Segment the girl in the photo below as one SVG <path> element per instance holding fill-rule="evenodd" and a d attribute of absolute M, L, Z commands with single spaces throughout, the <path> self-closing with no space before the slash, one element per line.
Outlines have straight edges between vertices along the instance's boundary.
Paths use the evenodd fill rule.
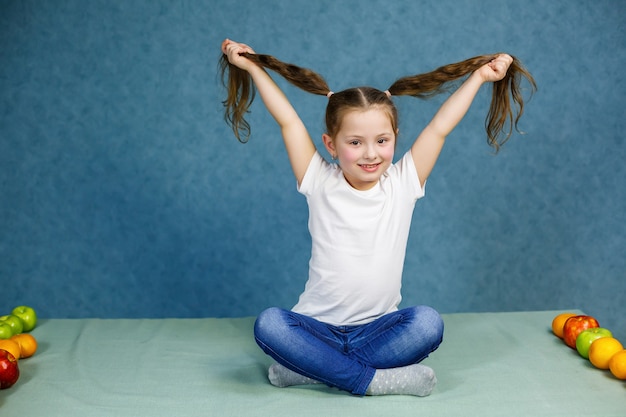
<path fill-rule="evenodd" d="M 255 86 L 269 112 L 279 125 L 299 191 L 306 196 L 309 207 L 309 228 L 312 239 L 312 252 L 309 267 L 309 278 L 297 304 L 290 310 L 270 308 L 258 315 L 254 331 L 257 344 L 277 362 L 269 368 L 270 383 L 280 387 L 302 384 L 323 383 L 359 395 L 406 394 L 428 396 L 437 382 L 433 370 L 419 363 L 442 342 L 443 323 L 439 314 L 430 307 L 420 306 L 398 310 L 403 264 L 414 204 L 424 195 L 424 185 L 435 164 L 447 136 L 464 116 L 482 84 L 494 81 L 494 93 L 486 124 L 489 142 L 496 149 L 507 140 L 523 111 L 523 102 L 519 88 L 520 76 L 526 77 L 534 89 L 534 80 L 517 60 L 505 54 L 478 57 L 446 66 L 427 74 L 399 79 L 386 92 L 365 86 L 333 93 L 322 77 L 307 69 L 284 63 L 271 56 L 255 54 L 251 47 L 226 39 L 222 45 L 222 79 L 227 87 L 226 118 L 240 142 L 248 139 L 251 130 L 244 117 L 255 95 Z M 444 103 L 404 156 L 394 164 L 393 160 L 398 130 L 397 110 L 390 97 L 394 95 L 410 95 L 423 98 L 442 92 L 444 85 L 469 74 L 468 78 Z M 321 139 L 335 163 L 328 163 L 321 157 L 297 113 L 264 68 L 271 69 L 305 91 L 327 96 L 326 131 Z M 517 115 L 513 116 L 509 95 L 517 106 Z M 508 121 L 510 128 L 504 138 L 499 137 Z"/>

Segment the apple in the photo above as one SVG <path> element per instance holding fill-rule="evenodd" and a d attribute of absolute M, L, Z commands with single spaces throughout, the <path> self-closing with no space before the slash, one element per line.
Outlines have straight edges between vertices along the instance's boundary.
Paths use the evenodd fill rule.
<path fill-rule="evenodd" d="M 12 329 L 13 335 L 20 334 L 23 332 L 23 327 L 24 327 L 22 319 L 17 316 L 11 314 L 9 315 L 1 316 L 0 318 L 0 322 L 3 322 L 7 324 L 12 327 Z"/>
<path fill-rule="evenodd" d="M 11 326 L 7 323 L 0 321 L 0 339 L 8 339 L 13 336 L 13 331 Z"/>
<path fill-rule="evenodd" d="M 593 328 L 589 328 L 580 332 L 576 339 L 576 348 L 578 352 L 583 358 L 588 359 L 589 357 L 589 350 L 592 343 L 596 340 L 600 338 L 607 337 L 612 337 L 612 333 L 609 329 L 598 327 Z"/>
<path fill-rule="evenodd" d="M 568 318 L 565 322 L 563 329 L 563 339 L 566 345 L 573 349 L 576 349 L 576 340 L 579 334 L 583 331 L 589 328 L 593 328 L 600 327 L 596 319 L 590 316 L 586 315 L 579 315 Z"/>
<path fill-rule="evenodd" d="M 17 360 L 12 354 L 5 350 L 0 349 L 0 389 L 5 389 L 11 387 L 18 380 L 19 376 L 19 369 Z"/>
<path fill-rule="evenodd" d="M 26 306 L 17 306 L 12 310 L 12 314 L 18 317 L 22 320 L 23 324 L 23 331 L 28 332 L 35 328 L 37 321 L 37 316 L 35 311 L 33 308 Z"/>

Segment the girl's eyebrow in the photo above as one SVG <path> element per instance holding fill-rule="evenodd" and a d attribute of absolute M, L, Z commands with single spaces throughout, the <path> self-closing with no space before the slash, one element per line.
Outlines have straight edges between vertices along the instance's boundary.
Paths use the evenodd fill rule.
<path fill-rule="evenodd" d="M 345 138 L 356 138 L 363 139 L 367 137 L 368 136 L 365 136 L 357 134 L 349 134 L 345 136 L 347 137 Z M 388 132 L 382 132 L 372 136 L 376 138 L 383 136 L 391 136 L 392 134 L 393 133 L 386 131 Z"/>

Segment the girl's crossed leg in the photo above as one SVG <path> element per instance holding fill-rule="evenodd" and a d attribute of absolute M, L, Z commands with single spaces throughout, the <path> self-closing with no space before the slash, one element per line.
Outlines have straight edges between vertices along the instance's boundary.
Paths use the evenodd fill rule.
<path fill-rule="evenodd" d="M 333 326 L 294 312 L 277 308 L 271 308 L 261 313 L 255 324 L 255 338 L 260 347 L 279 364 L 272 367 L 271 372 L 284 374 L 290 370 L 296 373 L 291 379 L 294 384 L 318 381 L 350 392 L 356 395 L 401 394 L 428 395 L 437 381 L 431 368 L 416 364 L 425 358 L 440 345 L 443 333 L 443 322 L 437 311 L 425 306 L 417 306 L 387 314 L 368 324 L 353 326 Z M 292 383 L 275 384 L 284 386 Z"/>

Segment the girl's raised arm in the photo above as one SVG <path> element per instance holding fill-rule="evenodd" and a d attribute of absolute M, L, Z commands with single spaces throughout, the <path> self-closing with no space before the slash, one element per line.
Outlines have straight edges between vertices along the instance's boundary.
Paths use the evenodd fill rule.
<path fill-rule="evenodd" d="M 504 78 L 509 67 L 514 60 L 510 55 L 500 54 L 493 60 L 477 69 L 465 81 L 444 103 L 430 122 L 417 138 L 411 148 L 412 155 L 422 186 L 424 185 L 434 166 L 445 142 L 445 138 L 453 130 L 466 114 L 471 104 L 483 83 L 499 81 Z"/>
<path fill-rule="evenodd" d="M 316 149 L 302 121 L 282 91 L 264 69 L 241 54 L 246 53 L 254 54 L 253 49 L 244 44 L 234 42 L 227 39 L 222 44 L 222 52 L 227 56 L 229 63 L 248 72 L 254 83 L 267 109 L 280 127 L 284 142 L 293 171 L 299 185 L 300 184 Z"/>

